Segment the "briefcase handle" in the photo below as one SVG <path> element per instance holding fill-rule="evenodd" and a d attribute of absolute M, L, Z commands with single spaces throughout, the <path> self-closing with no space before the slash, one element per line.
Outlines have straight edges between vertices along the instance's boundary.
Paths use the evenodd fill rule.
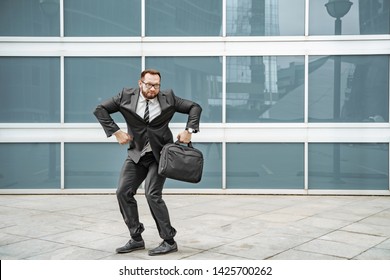
<path fill-rule="evenodd" d="M 181 145 L 185 145 L 185 143 L 183 143 L 178 140 L 176 140 L 175 144 Z M 193 148 L 192 142 L 190 141 L 187 145 L 188 147 Z"/>

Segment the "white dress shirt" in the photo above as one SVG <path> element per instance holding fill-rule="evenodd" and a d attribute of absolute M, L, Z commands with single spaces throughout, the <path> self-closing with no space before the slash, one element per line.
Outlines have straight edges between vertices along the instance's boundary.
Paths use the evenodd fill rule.
<path fill-rule="evenodd" d="M 149 122 L 150 122 L 155 118 L 161 114 L 161 108 L 157 97 L 153 98 L 155 99 L 149 99 Z M 146 105 L 146 99 L 142 94 L 140 91 L 140 97 L 139 95 L 136 112 L 141 118 L 144 118 L 144 116 Z M 141 152 L 141 156 L 142 156 L 146 153 L 152 151 L 149 140 Z"/>
<path fill-rule="evenodd" d="M 161 114 L 161 108 L 157 98 L 156 96 L 154 99 L 149 99 L 149 120 L 150 122 L 155 118 Z M 141 92 L 138 101 L 136 112 L 142 119 L 144 116 L 146 104 L 146 100 L 144 96 L 143 96 Z"/>

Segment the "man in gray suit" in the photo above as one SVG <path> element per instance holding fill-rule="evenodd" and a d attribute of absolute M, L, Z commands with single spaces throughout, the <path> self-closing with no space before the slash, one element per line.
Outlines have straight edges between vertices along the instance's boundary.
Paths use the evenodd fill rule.
<path fill-rule="evenodd" d="M 166 178 L 158 174 L 158 163 L 160 159 L 160 153 L 164 145 L 168 143 L 173 143 L 172 133 L 168 126 L 175 112 L 188 114 L 188 121 L 185 129 L 176 136 L 181 143 L 190 143 L 192 134 L 199 131 L 199 122 L 202 109 L 197 103 L 176 97 L 172 90 L 160 90 L 161 75 L 157 70 L 147 69 L 141 73 L 137 88 L 124 89 L 117 95 L 97 106 L 94 113 L 108 137 L 114 135 L 120 144 L 129 144 L 128 155 L 123 165 L 116 194 L 122 216 L 130 232 L 131 239 L 122 247 L 116 249 L 116 253 L 126 253 L 146 248 L 142 235 L 144 227 L 139 218 L 137 203 L 134 197 L 139 186 L 144 181 L 146 199 L 160 235 L 163 240 L 161 244 L 147 253 L 151 255 L 167 254 L 178 250 L 177 244 L 174 239 L 176 231 L 171 225 L 168 210 L 162 196 L 163 186 Z M 127 124 L 127 132 L 122 131 L 109 114 L 120 112 L 123 116 Z"/>

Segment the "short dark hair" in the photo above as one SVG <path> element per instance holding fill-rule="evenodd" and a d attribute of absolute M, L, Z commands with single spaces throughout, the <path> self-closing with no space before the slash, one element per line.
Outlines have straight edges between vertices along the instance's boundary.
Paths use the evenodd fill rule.
<path fill-rule="evenodd" d="M 145 69 L 145 70 L 141 72 L 141 78 L 142 80 L 145 76 L 145 75 L 149 73 L 149 74 L 154 75 L 158 75 L 160 78 L 161 80 L 161 75 L 159 71 L 154 69 Z"/>

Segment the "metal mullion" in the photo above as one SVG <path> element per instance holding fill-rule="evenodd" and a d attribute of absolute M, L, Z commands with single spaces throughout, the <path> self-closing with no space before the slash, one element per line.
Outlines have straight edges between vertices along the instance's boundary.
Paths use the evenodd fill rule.
<path fill-rule="evenodd" d="M 146 13 L 145 0 L 141 0 L 141 36 L 142 38 L 146 36 L 145 25 L 146 14 L 144 13 Z"/>
<path fill-rule="evenodd" d="M 226 19 L 227 9 L 226 11 L 227 7 L 226 0 L 223 0 L 222 3 L 222 37 L 226 37 Z"/>
<path fill-rule="evenodd" d="M 60 123 L 63 124 L 65 123 L 65 101 L 64 82 L 65 78 L 64 64 L 64 57 L 62 54 L 60 57 Z"/>
<path fill-rule="evenodd" d="M 308 124 L 308 112 L 309 114 L 308 103 L 309 99 L 308 94 L 309 94 L 308 92 L 309 66 L 309 55 L 307 54 L 305 54 L 304 59 L 304 123 L 307 124 Z"/>
<path fill-rule="evenodd" d="M 225 190 L 227 189 L 227 180 L 226 175 L 227 177 L 227 173 L 226 169 L 227 167 L 226 158 L 227 160 L 226 153 L 226 141 L 225 136 L 222 143 L 222 189 Z"/>
<path fill-rule="evenodd" d="M 308 54 L 305 54 L 304 59 L 304 123 L 307 127 L 308 125 L 308 116 L 309 112 L 308 103 L 309 98 L 308 97 L 308 88 L 309 62 L 309 58 Z M 308 152 L 309 154 L 309 140 L 306 133 L 306 135 L 304 143 L 304 175 L 303 173 L 304 179 L 304 190 L 305 190 L 307 194 L 309 190 L 309 163 L 308 161 L 309 157 Z"/>
<path fill-rule="evenodd" d="M 64 66 L 65 68 L 64 61 L 64 57 L 62 54 L 60 57 L 60 125 L 64 125 L 65 123 L 65 94 L 64 87 L 65 73 Z M 60 148 L 60 189 L 64 191 L 65 185 L 65 162 L 64 153 L 65 155 L 64 148 L 65 144 L 63 140 L 64 139 L 61 139 Z"/>
<path fill-rule="evenodd" d="M 61 141 L 60 146 L 60 186 L 61 190 L 64 190 L 65 188 L 65 153 L 65 145 L 64 141 Z"/>
<path fill-rule="evenodd" d="M 308 148 L 309 144 L 307 140 L 304 143 L 304 178 L 304 189 L 306 192 L 307 193 L 309 189 L 309 177 L 308 170 L 309 165 L 308 160 L 309 156 L 308 154 L 309 150 Z"/>
<path fill-rule="evenodd" d="M 226 100 L 227 96 L 226 91 L 227 73 L 227 58 L 224 54 L 222 57 L 222 123 L 225 124 L 226 124 Z"/>
<path fill-rule="evenodd" d="M 305 36 L 309 36 L 309 2 L 310 2 L 309 0 L 305 0 L 305 12 L 304 29 L 304 34 Z"/>
<path fill-rule="evenodd" d="M 146 66 L 146 58 L 144 54 L 142 54 L 141 59 L 141 67 L 142 71 L 145 70 Z"/>
<path fill-rule="evenodd" d="M 224 131 L 226 128 L 226 99 L 227 95 L 226 93 L 227 71 L 227 59 L 226 55 L 223 55 L 222 58 L 222 121 Z M 222 189 L 226 189 L 227 187 L 226 183 L 227 179 L 226 177 L 227 175 L 226 166 L 227 168 L 226 158 L 227 160 L 226 153 L 226 138 L 224 134 L 222 145 Z"/>
<path fill-rule="evenodd" d="M 64 0 L 60 0 L 60 36 L 61 38 L 64 37 Z"/>

